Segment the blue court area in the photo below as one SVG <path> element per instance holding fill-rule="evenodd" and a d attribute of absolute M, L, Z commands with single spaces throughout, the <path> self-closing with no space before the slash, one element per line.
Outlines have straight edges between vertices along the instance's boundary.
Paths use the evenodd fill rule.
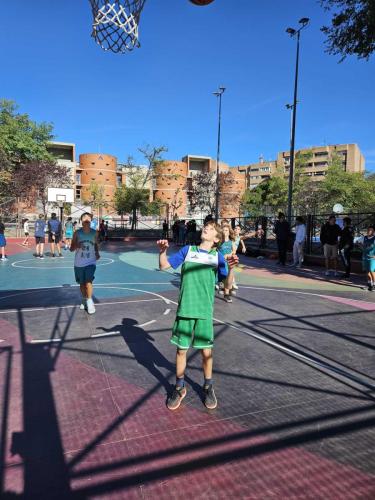
<path fill-rule="evenodd" d="M 167 291 L 175 288 L 179 277 L 179 273 L 158 270 L 158 258 L 152 247 L 148 243 L 142 248 L 135 249 L 132 245 L 116 244 L 107 243 L 101 247 L 101 258 L 97 263 L 94 286 L 95 290 L 94 298 L 96 302 L 109 298 L 126 297 L 142 293 Z M 0 290 L 15 291 L 24 291 L 32 289 L 43 289 L 43 292 L 32 291 L 29 298 L 24 292 L 20 297 L 26 305 L 31 299 L 34 305 L 39 301 L 43 305 L 55 302 L 54 295 L 58 294 L 60 301 L 61 293 L 52 291 L 56 288 L 78 288 L 75 281 L 73 268 L 74 254 L 68 251 L 62 251 L 63 258 L 56 257 L 52 258 L 48 252 L 43 260 L 34 257 L 32 250 L 24 253 L 10 256 L 7 262 L 3 264 L 0 270 L 1 275 Z M 74 289 L 70 295 L 68 290 L 64 290 L 65 298 L 64 303 L 76 295 Z M 51 289 L 50 293 L 46 294 L 45 289 Z M 11 297 L 14 304 L 15 295 Z M 6 300 L 4 296 L 0 300 Z"/>

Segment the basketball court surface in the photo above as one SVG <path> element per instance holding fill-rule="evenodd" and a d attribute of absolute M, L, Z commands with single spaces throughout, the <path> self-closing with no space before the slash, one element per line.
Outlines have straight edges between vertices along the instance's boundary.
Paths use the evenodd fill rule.
<path fill-rule="evenodd" d="M 159 272 L 156 246 L 153 242 L 103 243 L 97 269 L 94 292 L 97 314 L 90 316 L 79 310 L 79 290 L 74 281 L 72 255 L 64 251 L 64 259 L 34 259 L 32 251 L 10 241 L 8 262 L 1 262 L 0 301 L 1 478 L 2 498 L 255 498 L 317 498 L 328 499 L 374 498 L 375 494 L 375 382 L 374 325 L 375 295 L 362 290 L 358 282 L 343 284 L 323 279 L 321 269 L 286 273 L 271 262 L 243 257 L 235 276 L 240 289 L 230 305 L 216 298 L 215 316 L 214 379 L 219 408 L 210 412 L 202 404 L 202 371 L 199 351 L 189 351 L 186 385 L 189 393 L 176 413 L 165 408 L 166 396 L 175 380 L 174 369 L 175 350 L 169 341 L 178 298 L 179 272 Z"/>

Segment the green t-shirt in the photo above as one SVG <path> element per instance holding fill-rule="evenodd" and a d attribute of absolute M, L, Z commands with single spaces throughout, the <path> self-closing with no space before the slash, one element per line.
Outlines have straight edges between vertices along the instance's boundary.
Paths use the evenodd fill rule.
<path fill-rule="evenodd" d="M 172 267 L 177 268 L 182 262 L 180 293 L 177 314 L 178 317 L 197 319 L 208 319 L 212 320 L 215 290 L 215 277 L 218 270 L 221 278 L 225 277 L 227 274 L 224 257 L 215 249 L 210 250 L 209 252 L 202 250 L 197 246 L 186 246 L 173 256 L 168 259 Z"/>

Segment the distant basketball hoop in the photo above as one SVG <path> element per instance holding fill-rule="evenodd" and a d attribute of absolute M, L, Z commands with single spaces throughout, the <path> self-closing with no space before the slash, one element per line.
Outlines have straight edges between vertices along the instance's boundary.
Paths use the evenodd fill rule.
<path fill-rule="evenodd" d="M 74 203 L 74 189 L 66 188 L 48 188 L 48 192 L 47 194 L 48 198 L 48 202 L 55 203 Z"/>
<path fill-rule="evenodd" d="M 140 48 L 138 28 L 141 13 L 145 4 L 146 0 L 118 0 L 114 1 L 98 0 L 90 0 L 93 18 L 92 31 L 92 36 L 101 48 L 106 51 L 111 51 L 115 53 L 125 53 L 131 51 L 135 48 Z"/>

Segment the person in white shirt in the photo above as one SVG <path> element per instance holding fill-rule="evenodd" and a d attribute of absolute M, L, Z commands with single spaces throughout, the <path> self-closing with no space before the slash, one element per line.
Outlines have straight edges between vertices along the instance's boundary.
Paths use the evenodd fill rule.
<path fill-rule="evenodd" d="M 304 223 L 304 219 L 298 215 L 296 218 L 296 234 L 295 241 L 293 247 L 293 265 L 298 267 L 302 267 L 303 260 L 304 256 L 304 247 L 306 235 L 306 227 Z"/>
<path fill-rule="evenodd" d="M 29 244 L 29 221 L 28 219 L 24 219 L 23 226 L 24 234 L 25 238 L 22 244 L 24 246 L 28 246 Z"/>

